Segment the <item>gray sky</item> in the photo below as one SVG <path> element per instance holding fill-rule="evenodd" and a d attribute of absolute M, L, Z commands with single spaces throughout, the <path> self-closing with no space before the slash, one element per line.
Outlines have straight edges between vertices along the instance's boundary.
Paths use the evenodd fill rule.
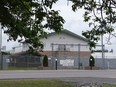
<path fill-rule="evenodd" d="M 88 29 L 92 29 L 88 27 L 88 23 L 83 22 L 83 18 L 82 15 L 83 17 L 82 13 L 83 15 L 83 10 L 78 10 L 77 12 L 73 12 L 71 8 L 71 2 L 69 2 L 68 6 L 67 4 L 67 0 L 58 0 L 60 1 L 56 3 L 58 4 L 56 4 L 52 7 L 57 10 L 60 10 L 60 15 L 63 16 L 63 17 L 65 20 L 66 21 L 64 25 L 64 28 L 69 30 L 79 35 L 83 34 L 82 33 L 82 31 L 86 31 Z M 12 48 L 12 47 L 20 45 L 19 44 L 19 43 L 11 41 L 9 42 L 7 42 L 7 38 L 9 38 L 7 36 L 3 34 L 2 37 L 2 46 L 7 46 L 7 50 L 11 50 Z M 115 38 L 113 38 L 111 39 L 112 45 L 108 45 L 106 44 L 106 48 L 110 49 L 109 50 L 113 48 L 115 51 L 116 42 Z M 106 43 L 106 41 L 105 42 L 107 35 L 105 35 L 104 38 L 104 43 Z"/>

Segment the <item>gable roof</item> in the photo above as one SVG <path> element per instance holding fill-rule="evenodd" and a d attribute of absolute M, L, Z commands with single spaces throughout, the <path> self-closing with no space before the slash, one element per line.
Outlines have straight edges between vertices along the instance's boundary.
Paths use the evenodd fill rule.
<path fill-rule="evenodd" d="M 86 42 L 88 42 L 88 40 L 83 37 L 76 34 L 68 30 L 64 29 L 64 31 L 63 29 L 61 33 L 58 34 L 64 33 L 77 38 Z M 51 32 L 53 33 L 49 33 L 48 36 L 52 36 L 56 34 L 56 32 Z"/>

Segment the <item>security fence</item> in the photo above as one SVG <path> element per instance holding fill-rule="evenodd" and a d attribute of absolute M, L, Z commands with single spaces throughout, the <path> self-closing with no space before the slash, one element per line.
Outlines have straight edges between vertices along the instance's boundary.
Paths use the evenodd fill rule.
<path fill-rule="evenodd" d="M 116 69 L 116 57 L 114 58 L 105 58 L 104 61 L 104 69 Z M 100 67 L 102 67 L 102 58 L 95 58 L 95 66 Z"/>
<path fill-rule="evenodd" d="M 51 51 L 45 53 L 48 55 L 48 69 L 88 69 L 89 67 L 89 60 L 91 53 L 89 49 L 89 46 L 85 44 L 86 45 L 82 44 L 52 44 L 51 47 Z M 8 69 L 9 67 L 22 68 L 20 67 L 24 68 L 39 69 L 43 69 L 43 56 L 41 55 L 39 55 L 25 54 L 23 51 L 22 54 L 5 55 L 0 56 L 0 68 L 3 69 Z M 95 66 L 99 68 L 99 69 L 116 69 L 116 59 L 114 58 L 95 58 Z M 104 68 L 103 67 L 104 65 Z"/>
<path fill-rule="evenodd" d="M 34 56 L 30 54 L 31 55 L 19 55 L 11 56 L 10 61 L 10 62 L 9 66 L 16 67 L 37 67 L 41 65 L 41 57 L 39 56 Z"/>
<path fill-rule="evenodd" d="M 9 62 L 10 56 L 11 55 L 0 55 L 0 69 L 2 70 L 4 70 L 8 69 L 10 61 Z"/>
<path fill-rule="evenodd" d="M 42 60 L 41 56 L 37 55 L 27 54 L 23 53 L 25 54 L 19 54 L 5 55 L 1 55 L 0 60 L 0 67 L 2 70 L 13 69 L 21 69 L 19 68 L 26 69 L 26 68 L 33 69 L 38 69 L 38 67 L 42 66 Z"/>
<path fill-rule="evenodd" d="M 89 46 L 88 45 L 80 44 L 52 44 L 51 48 L 52 47 L 51 63 L 54 70 L 55 68 L 62 69 L 83 69 L 87 66 L 89 66 L 89 58 L 91 53 L 89 49 Z"/>

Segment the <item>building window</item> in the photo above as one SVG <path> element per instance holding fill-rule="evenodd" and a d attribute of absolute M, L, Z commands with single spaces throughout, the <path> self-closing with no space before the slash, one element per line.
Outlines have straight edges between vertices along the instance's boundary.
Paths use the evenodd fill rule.
<path fill-rule="evenodd" d="M 58 45 L 58 51 L 65 51 L 66 49 L 66 45 L 60 45 L 62 44 Z"/>
<path fill-rule="evenodd" d="M 65 46 L 67 45 L 59 44 L 58 47 L 58 51 L 70 51 L 70 49 Z"/>

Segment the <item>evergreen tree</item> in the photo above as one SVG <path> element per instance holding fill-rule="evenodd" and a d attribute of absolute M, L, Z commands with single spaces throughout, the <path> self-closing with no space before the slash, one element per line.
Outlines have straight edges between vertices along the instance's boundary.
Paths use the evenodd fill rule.
<path fill-rule="evenodd" d="M 43 65 L 44 67 L 48 67 L 48 58 L 46 54 L 43 59 Z"/>

